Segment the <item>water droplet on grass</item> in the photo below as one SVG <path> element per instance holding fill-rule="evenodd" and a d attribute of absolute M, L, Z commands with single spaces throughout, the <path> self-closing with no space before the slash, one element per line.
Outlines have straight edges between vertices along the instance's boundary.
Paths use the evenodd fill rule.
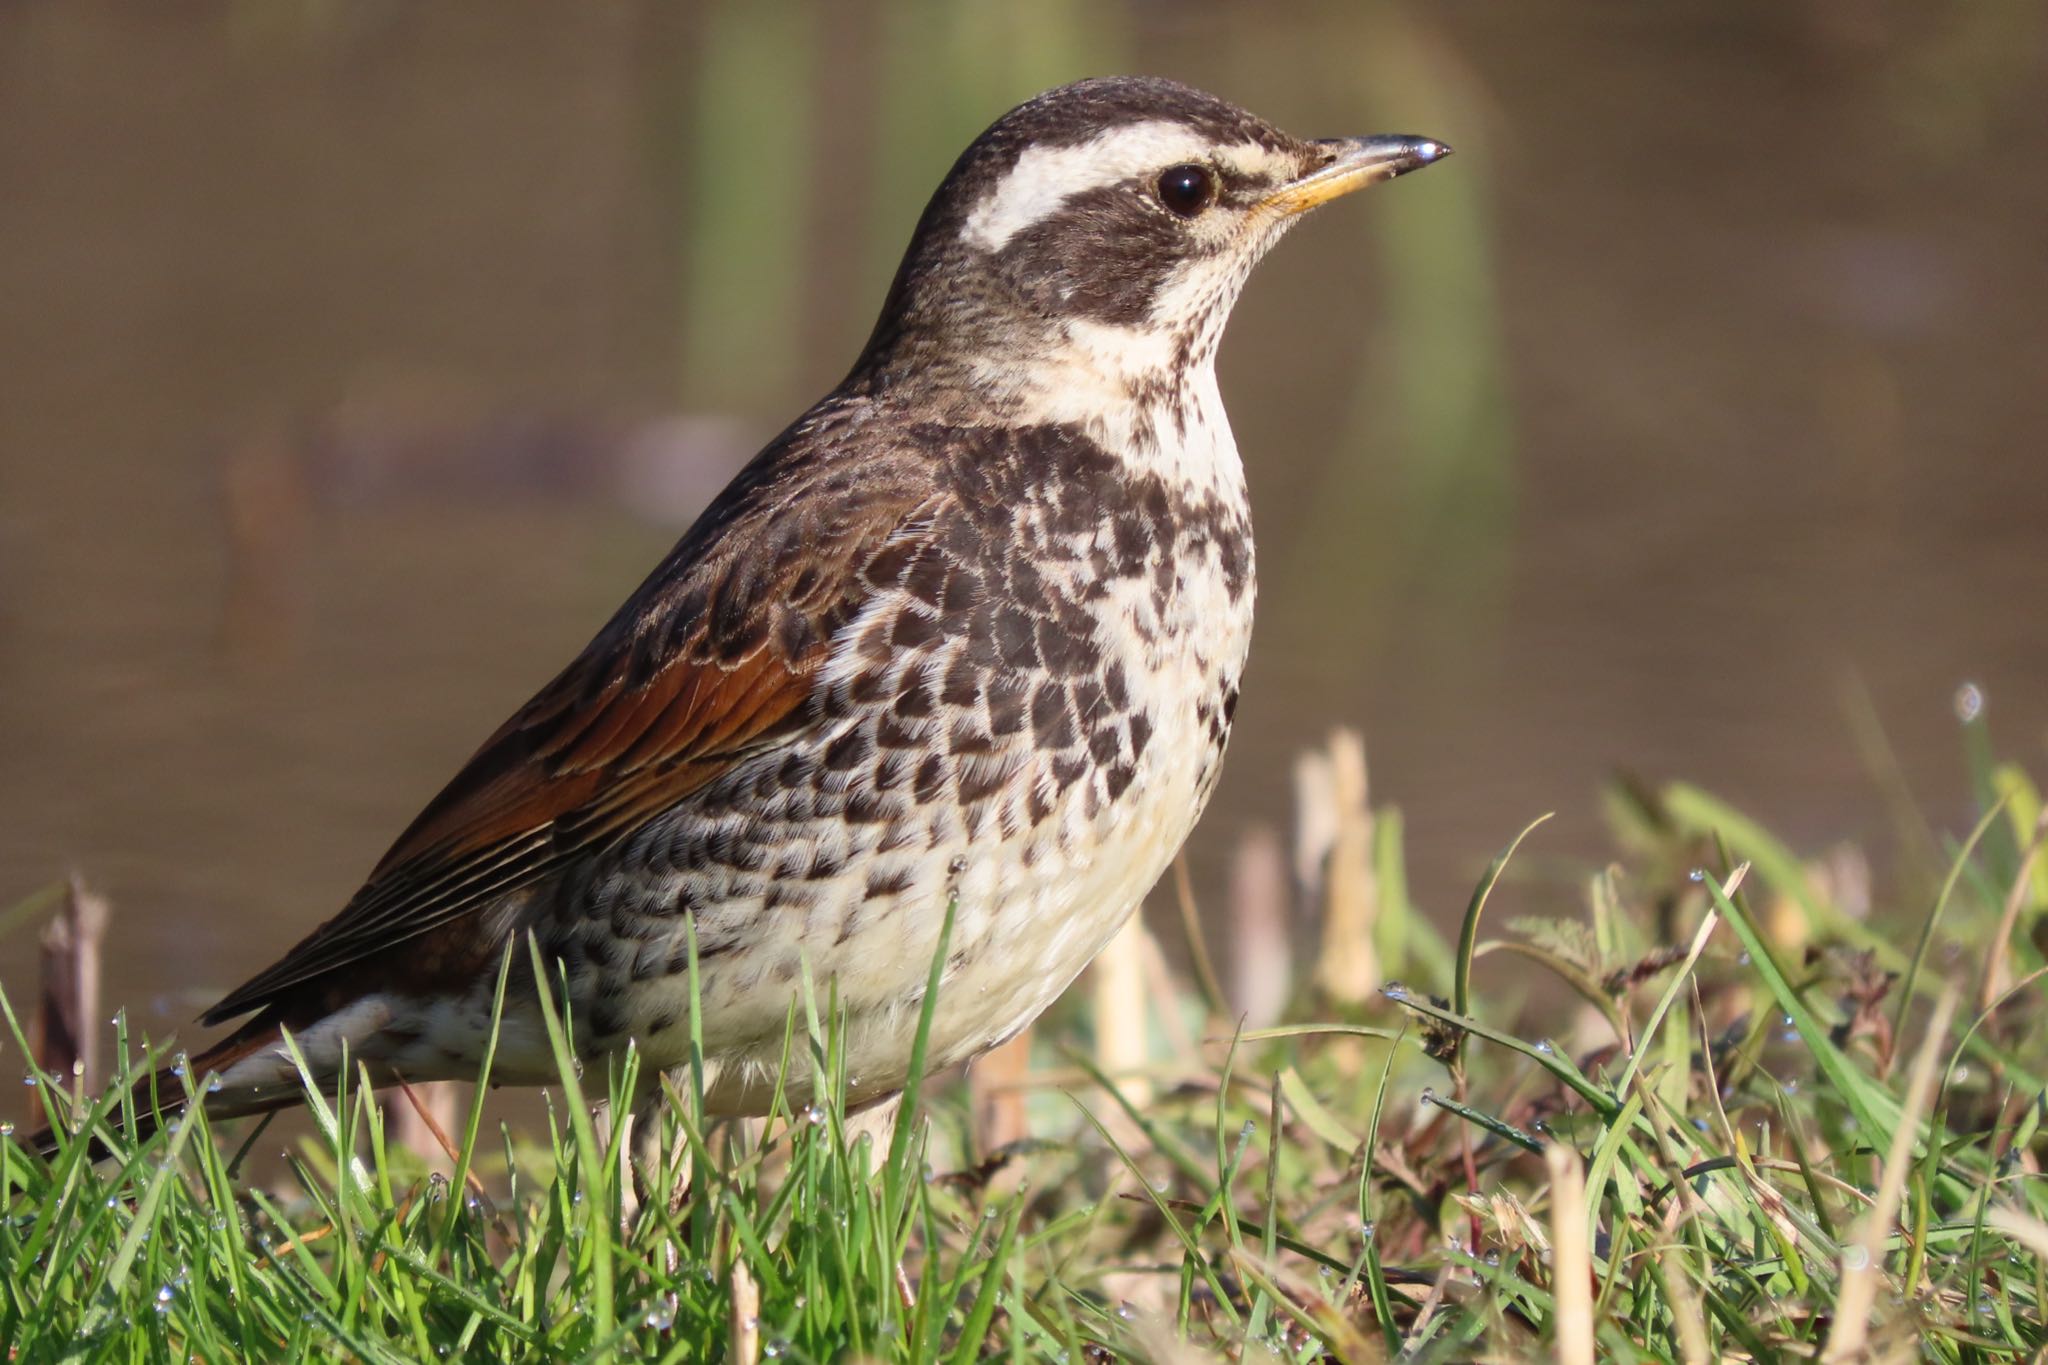
<path fill-rule="evenodd" d="M 1426 1087 L 1420 1092 L 1419 1101 L 1421 1106 L 1426 1107 L 1433 1105 L 1436 1100 L 1436 1094 L 1433 1087 Z"/>
<path fill-rule="evenodd" d="M 1408 995 L 1408 989 L 1403 982 L 1396 980 L 1387 983 L 1381 988 L 1382 994 L 1388 998 L 1397 1001 L 1404 1001 Z"/>
<path fill-rule="evenodd" d="M 1705 869 L 1696 867 L 1689 870 L 1688 875 L 1688 880 L 1694 883 L 1704 883 L 1706 875 Z"/>
<path fill-rule="evenodd" d="M 1546 1038 L 1535 1044 L 1535 1051 L 1544 1055 L 1553 1055 L 1556 1049 L 1554 1043 Z"/>
<path fill-rule="evenodd" d="M 1965 724 L 1973 723 L 1981 716 L 1984 708 L 1984 697 L 1978 685 L 1972 682 L 1964 682 L 1957 690 L 1954 697 L 1954 705 L 1955 713 L 1959 721 Z"/>

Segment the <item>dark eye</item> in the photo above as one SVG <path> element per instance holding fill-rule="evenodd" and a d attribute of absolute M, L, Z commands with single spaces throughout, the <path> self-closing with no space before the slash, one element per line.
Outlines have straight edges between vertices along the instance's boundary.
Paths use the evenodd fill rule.
<path fill-rule="evenodd" d="M 1162 203 L 1173 213 L 1184 218 L 1191 218 L 1199 214 L 1213 202 L 1216 194 L 1215 179 L 1208 169 L 1198 165 L 1187 164 L 1171 167 L 1162 173 L 1157 184 L 1157 192 Z"/>

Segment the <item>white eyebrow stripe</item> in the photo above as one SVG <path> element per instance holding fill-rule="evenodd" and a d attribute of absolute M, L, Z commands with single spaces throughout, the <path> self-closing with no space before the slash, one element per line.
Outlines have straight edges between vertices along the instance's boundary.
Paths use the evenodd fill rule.
<path fill-rule="evenodd" d="M 1117 126 L 1075 145 L 1027 147 L 1007 175 L 969 212 L 963 229 L 968 241 L 989 251 L 999 251 L 1013 236 L 1055 212 L 1067 199 L 1157 169 L 1183 162 L 1223 161 L 1238 169 L 1251 170 L 1273 155 L 1254 141 L 1220 148 L 1179 123 L 1157 120 Z"/>

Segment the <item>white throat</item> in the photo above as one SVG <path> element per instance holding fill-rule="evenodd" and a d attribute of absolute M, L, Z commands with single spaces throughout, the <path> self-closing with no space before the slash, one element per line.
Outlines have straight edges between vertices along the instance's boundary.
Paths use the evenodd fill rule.
<path fill-rule="evenodd" d="M 1181 354 L 1176 337 L 1166 329 L 1069 320 L 1064 344 L 1026 364 L 983 367 L 976 379 L 1003 398 L 1011 419 L 1022 424 L 1074 425 L 1137 471 L 1152 473 L 1197 498 L 1207 495 L 1237 506 L 1246 499 L 1243 469 L 1216 378 L 1213 349 L 1197 347 L 1192 354 Z"/>

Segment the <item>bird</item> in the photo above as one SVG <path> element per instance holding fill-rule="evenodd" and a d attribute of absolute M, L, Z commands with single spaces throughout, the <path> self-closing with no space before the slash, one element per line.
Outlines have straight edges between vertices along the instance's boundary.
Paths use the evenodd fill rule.
<path fill-rule="evenodd" d="M 471 1078 L 494 1040 L 493 1082 L 545 1085 L 558 1079 L 537 978 L 570 1014 L 582 1063 L 637 1050 L 649 1075 L 684 1067 L 700 1037 L 704 1103 L 711 1115 L 761 1114 L 778 1090 L 799 1106 L 823 1088 L 802 1048 L 783 1058 L 791 1005 L 806 988 L 837 1004 L 848 1107 L 884 1101 L 910 1084 L 914 1035 L 929 1012 L 928 1070 L 963 1062 L 1011 1037 L 1046 1009 L 1131 915 L 1189 836 L 1217 781 L 1250 644 L 1256 570 L 1246 480 L 1214 371 L 1224 325 L 1255 264 L 1301 216 L 1332 199 L 1444 159 L 1450 147 L 1422 136 L 1301 139 L 1222 99 L 1162 78 L 1088 79 L 1042 93 L 997 118 L 960 156 L 925 207 L 869 337 L 843 381 L 746 464 L 575 659 L 493 733 L 391 846 L 341 911 L 201 1016 L 234 1031 L 184 1063 L 191 1087 L 161 1073 L 148 1082 L 160 1113 L 174 1113 L 190 1088 L 216 1116 L 262 1113 L 303 1099 L 299 1061 L 321 1085 L 360 1065 L 375 1084 Z"/>

